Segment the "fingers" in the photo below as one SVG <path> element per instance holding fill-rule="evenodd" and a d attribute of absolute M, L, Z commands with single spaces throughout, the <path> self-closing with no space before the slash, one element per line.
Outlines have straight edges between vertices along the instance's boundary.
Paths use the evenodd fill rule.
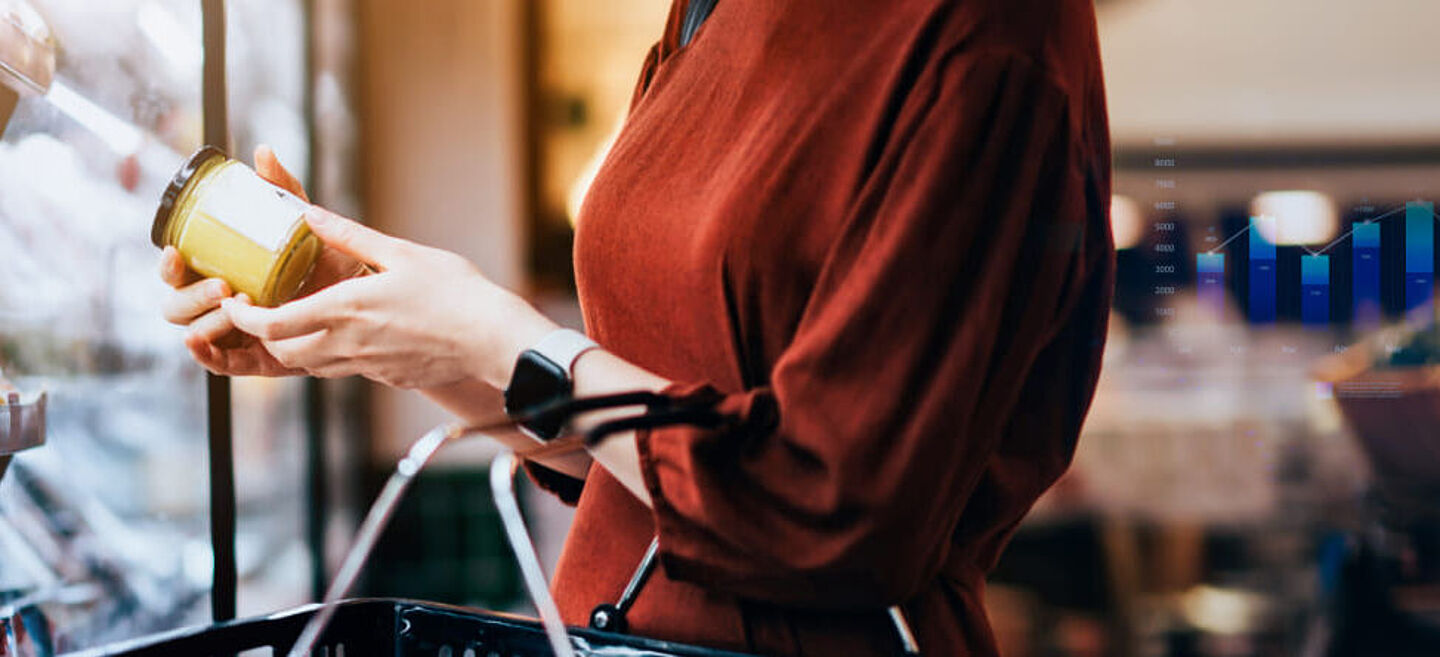
<path fill-rule="evenodd" d="M 187 333 L 184 339 L 184 344 L 191 354 L 195 361 L 210 372 L 221 375 L 246 375 L 252 372 L 238 370 L 232 367 L 233 358 L 228 354 L 226 350 L 200 338 L 197 334 Z"/>
<path fill-rule="evenodd" d="M 365 374 L 360 368 L 361 362 L 346 355 L 337 354 L 332 341 L 336 338 L 329 329 L 293 338 L 263 342 L 264 348 L 277 362 L 294 371 L 321 378 L 337 378 Z"/>
<path fill-rule="evenodd" d="M 233 298 L 223 300 L 222 306 L 234 326 L 244 332 L 267 341 L 281 340 L 309 334 L 328 328 L 334 313 L 327 311 L 327 305 L 335 303 L 330 299 L 335 295 L 322 292 L 275 308 L 264 308 L 252 305 L 248 301 Z"/>
<path fill-rule="evenodd" d="M 329 330 L 323 330 L 301 336 L 264 342 L 265 349 L 279 362 L 287 367 L 302 369 L 308 371 L 340 361 L 349 360 L 325 354 L 324 350 L 319 348 L 329 336 Z"/>
<path fill-rule="evenodd" d="M 392 237 L 319 207 L 312 207 L 305 217 L 313 233 L 329 246 L 356 259 L 362 263 L 374 266 L 383 270 L 398 262 L 412 245 L 407 241 Z"/>
<path fill-rule="evenodd" d="M 188 325 L 187 338 L 194 338 L 221 348 L 232 348 L 244 345 L 251 337 L 237 330 L 227 313 L 222 308 L 219 307 L 195 319 Z"/>
<path fill-rule="evenodd" d="M 232 331 L 199 329 L 192 325 L 192 330 L 186 333 L 184 343 L 196 362 L 209 371 L 217 374 L 231 376 L 283 376 L 303 374 L 303 371 L 286 366 L 269 353 L 262 343 L 242 333 Z M 215 316 L 224 318 L 225 312 L 217 310 L 205 317 Z M 210 337 L 218 332 L 221 337 L 215 340 Z"/>
<path fill-rule="evenodd" d="M 208 371 L 212 373 L 224 375 L 232 373 L 223 369 L 224 359 L 223 353 L 218 349 L 207 343 L 187 336 L 183 342 L 190 352 L 194 360 Z"/>
<path fill-rule="evenodd" d="M 206 279 L 179 288 L 169 294 L 163 304 L 162 311 L 164 318 L 172 324 L 187 325 L 217 308 L 230 293 L 228 285 L 222 279 Z"/>
<path fill-rule="evenodd" d="M 255 170 L 264 179 L 300 197 L 308 202 L 308 197 L 299 180 L 282 165 L 271 147 L 262 144 L 255 149 L 254 154 Z"/>
<path fill-rule="evenodd" d="M 340 252 L 332 248 L 327 247 L 322 249 L 321 253 L 317 260 L 314 271 L 305 283 L 297 297 L 304 297 L 341 281 L 356 277 L 368 271 L 367 267 L 349 255 Z"/>
<path fill-rule="evenodd" d="M 268 354 L 258 342 L 250 344 L 243 348 L 222 348 L 187 335 L 185 343 L 195 361 L 212 373 L 229 376 L 286 376 L 303 374 L 303 371 L 285 367 Z"/>
<path fill-rule="evenodd" d="M 159 270 L 160 276 L 166 284 L 177 288 L 199 279 L 199 275 L 189 269 L 177 249 L 172 246 L 166 246 L 162 251 Z"/>
<path fill-rule="evenodd" d="M 237 330 L 227 311 L 217 301 L 217 306 L 190 321 L 184 339 L 184 344 L 196 362 L 212 373 L 230 376 L 260 375 L 265 376 L 282 376 L 304 374 L 302 370 L 287 366 L 269 353 L 264 344 Z M 248 296 L 241 294 L 234 298 L 241 304 L 249 304 Z M 210 281 L 195 284 L 202 285 Z"/>

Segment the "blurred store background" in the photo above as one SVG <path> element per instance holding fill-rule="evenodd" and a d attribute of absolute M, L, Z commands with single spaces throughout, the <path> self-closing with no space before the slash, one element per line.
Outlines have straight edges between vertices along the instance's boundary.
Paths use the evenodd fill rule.
<path fill-rule="evenodd" d="M 1435 205 L 1440 199 L 1440 72 L 1432 41 L 1440 5 L 1410 0 L 1097 0 L 1115 146 L 1114 225 L 1121 269 L 1103 380 L 1072 470 L 1027 519 L 993 577 L 987 601 L 1006 656 L 1440 655 L 1440 497 L 1429 475 L 1440 474 L 1433 324 Z M 203 136 L 201 3 L 191 0 L 0 0 L 0 31 L 21 34 L 39 68 L 0 70 L 18 98 L 0 144 L 0 368 L 22 388 L 48 391 L 48 443 L 18 454 L 0 482 L 0 608 L 19 599 L 44 613 L 61 648 L 85 647 L 209 619 L 210 575 L 205 378 L 160 316 L 156 256 L 147 232 L 160 187 Z M 236 154 L 267 142 L 320 202 L 391 233 L 458 251 L 559 318 L 578 326 L 569 261 L 572 222 L 594 167 L 625 113 L 642 59 L 662 29 L 670 0 L 250 0 L 227 2 L 229 126 Z M 242 379 L 232 384 L 238 508 L 239 614 L 252 615 L 311 601 L 337 565 L 365 503 L 412 440 L 447 416 L 415 395 L 358 382 Z M 518 610 L 526 607 L 487 492 L 488 444 L 450 447 L 420 479 L 367 572 L 363 593 Z M 553 564 L 570 518 L 567 508 L 531 490 L 526 497 L 543 558 Z"/>

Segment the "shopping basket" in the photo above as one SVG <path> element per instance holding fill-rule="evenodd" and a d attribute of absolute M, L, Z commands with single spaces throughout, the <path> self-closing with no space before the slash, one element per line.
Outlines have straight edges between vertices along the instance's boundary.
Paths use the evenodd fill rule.
<path fill-rule="evenodd" d="M 363 599 L 341 602 L 313 654 L 317 657 L 536 657 L 553 655 L 551 646 L 539 622 L 505 614 L 485 613 L 439 604 L 390 599 Z M 175 631 L 80 653 L 80 657 L 233 657 L 283 656 L 320 605 L 311 605 L 273 615 Z M 741 657 L 732 653 L 644 638 L 570 627 L 568 634 L 577 654 L 611 657 Z"/>
<path fill-rule="evenodd" d="M 380 502 L 401 496 L 412 479 L 439 448 L 450 440 L 519 430 L 512 421 L 484 427 L 441 425 L 415 441 L 362 523 L 354 545 L 327 592 L 326 602 L 264 617 L 178 631 L 81 653 L 81 657 L 154 655 L 275 657 L 301 655 L 312 657 L 429 656 L 450 657 L 743 657 L 739 654 L 610 632 L 625 630 L 624 616 L 655 567 L 658 541 L 654 541 L 618 602 L 599 606 L 588 629 L 564 627 L 520 511 L 513 484 L 521 459 L 511 451 L 502 452 L 491 465 L 492 492 L 528 592 L 539 614 L 539 620 L 463 609 L 439 604 L 389 599 L 341 600 L 353 584 L 395 505 Z M 567 416 L 592 409 L 643 405 L 648 410 L 639 416 L 610 420 L 588 430 L 585 435 L 555 440 L 526 452 L 532 458 L 569 454 L 621 431 L 675 424 L 707 424 L 716 420 L 709 409 L 675 408 L 668 397 L 646 392 L 635 392 L 568 400 L 537 411 Z M 919 655 L 913 634 L 899 606 L 887 609 L 906 655 Z"/>

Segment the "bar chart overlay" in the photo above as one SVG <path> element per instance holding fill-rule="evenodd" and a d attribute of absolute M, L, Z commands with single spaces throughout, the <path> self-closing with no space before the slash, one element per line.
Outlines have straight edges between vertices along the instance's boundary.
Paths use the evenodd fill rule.
<path fill-rule="evenodd" d="M 1255 325 L 1297 322 L 1310 328 L 1348 325 L 1361 330 L 1376 328 L 1389 319 L 1424 320 L 1436 307 L 1436 225 L 1440 220 L 1433 201 L 1415 200 L 1380 208 L 1368 203 L 1354 207 L 1349 221 L 1332 226 L 1337 236 L 1327 244 L 1307 244 L 1292 235 L 1304 233 L 1304 224 L 1286 224 L 1275 217 L 1234 215 L 1227 219 L 1228 237 L 1220 240 L 1212 227 L 1206 239 L 1214 245 L 1194 256 L 1197 307 L 1213 318 L 1226 318 L 1227 299 L 1234 299 L 1246 322 Z"/>

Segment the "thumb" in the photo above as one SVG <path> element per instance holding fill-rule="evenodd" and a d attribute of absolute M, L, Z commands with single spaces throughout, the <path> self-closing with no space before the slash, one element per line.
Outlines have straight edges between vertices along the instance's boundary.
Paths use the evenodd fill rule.
<path fill-rule="evenodd" d="M 269 182 L 286 190 L 307 201 L 309 200 L 303 187 L 299 180 L 282 165 L 271 147 L 262 144 L 256 147 L 253 156 L 256 173 Z"/>
<path fill-rule="evenodd" d="M 304 218 L 314 234 L 328 246 L 348 255 L 365 264 L 383 270 L 388 269 L 402 258 L 408 242 L 385 234 L 317 206 L 311 206 Z"/>

